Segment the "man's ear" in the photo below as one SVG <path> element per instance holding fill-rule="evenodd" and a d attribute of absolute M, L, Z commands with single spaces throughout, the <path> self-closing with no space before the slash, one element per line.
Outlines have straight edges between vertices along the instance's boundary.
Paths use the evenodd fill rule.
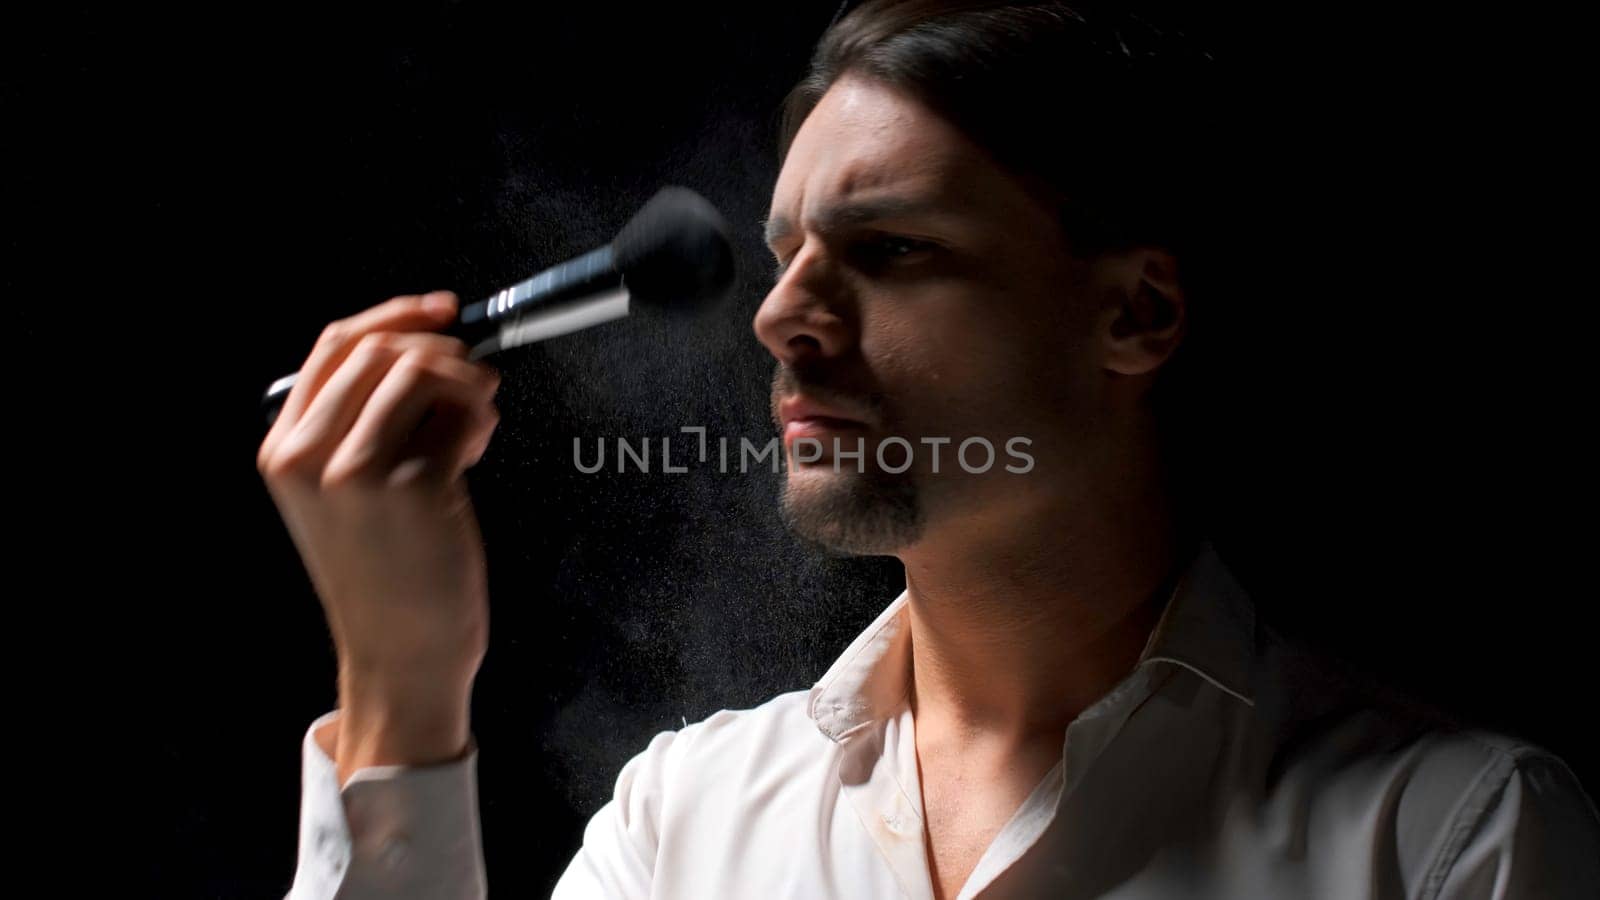
<path fill-rule="evenodd" d="M 1107 369 L 1125 375 L 1141 375 L 1154 371 L 1172 355 L 1183 338 L 1187 326 L 1186 301 L 1178 276 L 1177 260 L 1171 252 L 1158 248 L 1140 247 L 1119 254 L 1109 262 L 1112 280 L 1112 303 L 1105 312 L 1101 337 L 1105 344 L 1105 365 Z"/>

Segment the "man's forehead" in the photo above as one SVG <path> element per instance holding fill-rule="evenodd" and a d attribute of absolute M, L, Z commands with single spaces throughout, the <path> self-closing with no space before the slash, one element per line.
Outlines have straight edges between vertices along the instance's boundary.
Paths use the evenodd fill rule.
<path fill-rule="evenodd" d="M 961 133 L 913 100 L 888 89 L 860 83 L 842 83 L 829 91 L 797 133 L 774 191 L 769 221 L 790 222 L 797 216 L 815 218 L 836 207 L 864 205 L 901 207 L 907 213 L 915 206 L 964 205 L 976 199 L 975 185 L 982 180 L 982 156 Z"/>
<path fill-rule="evenodd" d="M 874 219 L 927 215 L 982 208 L 987 178 L 983 159 L 960 133 L 944 123 L 894 117 L 890 122 L 864 122 L 858 119 L 818 120 L 816 129 L 798 134 L 774 190 L 770 213 L 763 224 L 769 243 L 797 229 L 798 220 L 828 229 Z"/>
<path fill-rule="evenodd" d="M 786 191 L 781 184 L 774 192 L 770 218 L 791 218 L 797 215 L 813 218 L 821 215 L 824 210 L 843 207 L 870 206 L 889 212 L 912 212 L 915 208 L 960 200 L 960 179 L 945 179 L 936 172 L 888 171 L 862 167 L 852 167 L 835 171 L 817 170 L 812 177 Z"/>

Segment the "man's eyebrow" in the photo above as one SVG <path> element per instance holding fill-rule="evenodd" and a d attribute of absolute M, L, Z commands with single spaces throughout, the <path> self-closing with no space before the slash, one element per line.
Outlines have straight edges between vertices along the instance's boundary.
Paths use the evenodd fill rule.
<path fill-rule="evenodd" d="M 942 211 L 942 207 L 930 199 L 907 197 L 883 197 L 826 207 L 813 217 L 818 230 L 826 233 L 883 219 L 921 215 Z M 776 215 L 762 221 L 764 238 L 769 248 L 795 231 L 795 223 L 786 216 Z"/>

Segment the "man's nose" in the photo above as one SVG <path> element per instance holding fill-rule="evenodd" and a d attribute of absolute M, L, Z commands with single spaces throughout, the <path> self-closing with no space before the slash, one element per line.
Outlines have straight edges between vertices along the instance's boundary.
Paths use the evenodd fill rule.
<path fill-rule="evenodd" d="M 856 340 L 856 313 L 848 288 L 833 261 L 812 246 L 801 251 L 784 271 L 759 308 L 753 320 L 753 330 L 760 341 L 779 362 L 793 366 L 809 357 L 836 357 L 847 351 Z"/>

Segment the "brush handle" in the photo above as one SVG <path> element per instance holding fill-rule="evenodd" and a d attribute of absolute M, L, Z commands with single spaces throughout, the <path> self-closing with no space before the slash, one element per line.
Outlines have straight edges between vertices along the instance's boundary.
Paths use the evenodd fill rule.
<path fill-rule="evenodd" d="M 469 346 L 471 359 L 594 325 L 627 314 L 629 297 L 610 244 L 538 273 L 483 300 L 461 307 L 456 320 L 440 332 L 459 339 Z M 274 422 L 299 373 L 291 374 L 273 381 L 262 395 L 261 408 L 269 426 Z"/>

